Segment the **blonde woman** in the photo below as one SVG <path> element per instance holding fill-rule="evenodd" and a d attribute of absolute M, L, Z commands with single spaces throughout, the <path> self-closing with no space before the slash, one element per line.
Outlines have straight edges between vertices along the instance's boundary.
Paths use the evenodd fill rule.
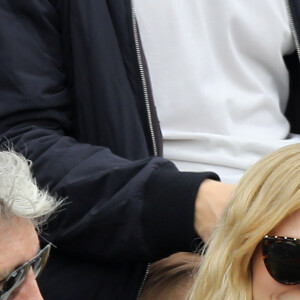
<path fill-rule="evenodd" d="M 160 262 L 156 264 L 165 275 L 159 275 L 163 280 L 158 282 L 158 273 L 154 271 L 145 288 L 143 300 L 150 299 L 149 295 L 154 296 L 158 299 L 219 300 L 223 299 L 238 300 L 271 300 L 300 299 L 300 229 L 300 144 L 295 144 L 281 149 L 262 159 L 246 172 L 235 192 L 231 201 L 211 238 L 205 255 L 200 263 L 190 256 L 183 259 L 179 258 L 172 262 Z M 196 275 L 192 275 L 191 271 L 197 269 L 199 265 L 199 270 Z M 172 292 L 172 298 L 168 298 Z"/>

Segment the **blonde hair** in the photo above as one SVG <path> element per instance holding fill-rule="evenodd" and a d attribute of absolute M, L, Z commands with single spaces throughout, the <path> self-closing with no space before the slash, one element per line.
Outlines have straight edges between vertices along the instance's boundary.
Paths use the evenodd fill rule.
<path fill-rule="evenodd" d="M 262 159 L 247 171 L 237 187 L 232 199 L 211 238 L 206 252 L 188 299 L 193 300 L 218 300 L 222 299 L 239 300 L 252 300 L 251 259 L 256 248 L 263 236 L 267 234 L 288 216 L 300 208 L 300 144 L 295 144 L 280 149 Z"/>
<path fill-rule="evenodd" d="M 22 155 L 17 153 L 12 150 L 8 150 L 6 151 L 0 151 L 0 222 L 3 217 L 9 218 L 10 217 L 16 216 L 20 218 L 27 219 L 35 225 L 37 229 L 48 219 L 49 215 L 53 213 L 62 202 L 49 195 L 47 191 L 39 189 L 35 179 L 33 177 L 31 171 L 31 162 L 25 159 Z"/>

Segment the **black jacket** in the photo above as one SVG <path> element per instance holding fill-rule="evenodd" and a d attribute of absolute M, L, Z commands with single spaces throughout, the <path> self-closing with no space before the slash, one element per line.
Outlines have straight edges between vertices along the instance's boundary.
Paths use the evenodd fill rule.
<path fill-rule="evenodd" d="M 199 186 L 206 177 L 218 178 L 213 174 L 181 173 L 167 160 L 154 155 L 153 143 L 160 145 L 157 119 L 152 106 L 150 130 L 136 48 L 130 1 L 74 0 L 49 1 L 45 0 L 0 0 L 0 133 L 4 144 L 8 139 L 15 148 L 33 161 L 34 172 L 40 185 L 63 197 L 67 197 L 67 204 L 54 221 L 49 224 L 45 237 L 57 246 L 53 253 L 40 281 L 42 292 L 46 300 L 135 299 L 144 277 L 148 263 L 177 251 L 190 251 L 196 235 L 194 231 L 194 201 Z"/>
<path fill-rule="evenodd" d="M 136 299 L 145 274 L 148 263 L 177 251 L 190 251 L 196 236 L 193 228 L 195 195 L 201 182 L 208 177 L 218 179 L 214 173 L 181 173 L 168 161 L 160 157 L 160 131 L 146 74 L 147 72 L 139 42 L 131 0 L 0 0 L 0 132 L 3 144 L 11 141 L 15 148 L 33 161 L 34 173 L 40 185 L 61 196 L 66 197 L 68 203 L 46 230 L 46 238 L 56 245 L 49 263 L 39 282 L 46 300 L 107 299 Z M 291 99 L 298 97 L 298 56 L 294 54 L 287 58 L 287 63 L 293 70 L 291 77 Z M 300 132 L 300 125 L 297 116 L 299 101 L 290 100 L 287 112 L 294 132 Z M 295 15 L 295 26 L 297 30 L 300 10 L 296 1 L 290 1 Z"/>

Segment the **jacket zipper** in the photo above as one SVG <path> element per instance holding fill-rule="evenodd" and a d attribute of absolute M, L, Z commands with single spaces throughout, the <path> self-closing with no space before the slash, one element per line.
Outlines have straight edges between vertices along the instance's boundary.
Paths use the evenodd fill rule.
<path fill-rule="evenodd" d="M 149 99 L 148 89 L 144 68 L 142 61 L 141 48 L 138 36 L 138 30 L 135 11 L 134 6 L 134 0 L 131 0 L 132 17 L 133 29 L 135 43 L 137 56 L 138 63 L 140 72 L 143 89 L 144 94 L 144 98 L 147 112 L 148 123 L 149 125 L 152 142 L 154 156 L 158 156 L 158 152 L 154 130 L 154 126 L 153 126 L 151 109 Z"/>
<path fill-rule="evenodd" d="M 144 98 L 147 112 L 148 123 L 149 125 L 151 137 L 152 142 L 153 152 L 155 156 L 158 156 L 158 153 L 156 141 L 153 124 L 152 120 L 152 116 L 149 99 L 148 89 L 145 74 L 144 67 L 142 62 L 141 49 L 138 36 L 138 31 L 135 11 L 134 6 L 134 0 L 131 0 L 132 20 L 134 37 L 136 49 L 137 58 L 140 72 L 143 89 L 144 94 Z M 150 264 L 149 262 L 145 271 L 144 277 L 139 288 L 136 300 L 139 300 L 145 284 L 147 280 L 149 273 L 150 268 Z"/>
<path fill-rule="evenodd" d="M 149 99 L 148 89 L 145 74 L 144 67 L 142 62 L 141 49 L 138 36 L 138 30 L 135 11 L 134 4 L 134 0 L 130 0 L 131 4 L 132 17 L 133 29 L 135 43 L 138 63 L 141 77 L 144 95 L 145 102 L 147 113 L 148 122 L 149 126 L 153 149 L 154 156 L 158 156 L 158 150 L 154 130 L 154 126 L 153 126 L 151 109 Z M 294 24 L 291 7 L 290 0 L 285 0 L 285 4 L 287 9 L 287 13 L 293 37 L 294 37 L 297 53 L 300 61 L 300 45 L 298 35 Z"/>
<path fill-rule="evenodd" d="M 296 49 L 298 56 L 299 61 L 300 59 L 300 46 L 299 39 L 295 26 L 293 18 L 292 11 L 291 7 L 290 2 L 289 0 L 285 0 L 286 7 L 287 9 L 287 13 L 291 30 L 292 32 L 292 36 L 293 36 L 295 41 Z"/>
<path fill-rule="evenodd" d="M 150 263 L 148 263 L 145 273 L 144 277 L 139 288 L 136 300 L 139 300 L 142 292 L 143 290 L 148 277 L 150 268 Z"/>

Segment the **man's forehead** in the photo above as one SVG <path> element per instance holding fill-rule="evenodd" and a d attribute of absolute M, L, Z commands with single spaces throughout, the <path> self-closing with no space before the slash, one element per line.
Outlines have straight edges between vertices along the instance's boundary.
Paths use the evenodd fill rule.
<path fill-rule="evenodd" d="M 39 242 L 37 234 L 33 225 L 29 220 L 22 219 L 15 217 L 7 220 L 3 218 L 0 222 L 0 237 L 1 241 L 0 246 L 0 278 L 5 277 L 18 266 L 33 258 L 39 250 Z"/>

